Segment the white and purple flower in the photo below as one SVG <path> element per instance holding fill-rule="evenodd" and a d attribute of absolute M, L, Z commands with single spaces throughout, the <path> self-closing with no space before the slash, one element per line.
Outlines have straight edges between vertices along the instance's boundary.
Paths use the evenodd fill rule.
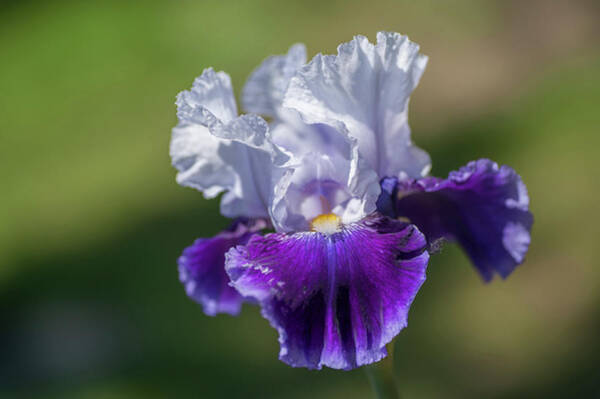
<path fill-rule="evenodd" d="M 374 45 L 361 35 L 339 46 L 337 55 L 317 55 L 307 64 L 303 45 L 292 46 L 286 55 L 270 57 L 254 71 L 243 90 L 242 103 L 248 114 L 239 116 L 229 77 L 224 73 L 206 69 L 189 90 L 178 94 L 177 103 L 179 124 L 174 128 L 170 151 L 180 184 L 201 190 L 207 199 L 221 194 L 221 214 L 234 220 L 231 228 L 210 239 L 200 239 L 185 250 L 179 260 L 180 277 L 188 295 L 202 305 L 206 314 L 238 313 L 244 300 L 260 305 L 264 316 L 279 331 L 280 359 L 296 367 L 349 369 L 375 362 L 386 356 L 386 345 L 406 326 L 408 310 L 425 278 L 430 247 L 440 239 L 455 240 L 462 246 L 486 281 L 496 273 L 505 278 L 524 258 L 529 243 L 532 220 L 526 189 L 518 175 L 508 166 L 499 167 L 489 160 L 475 160 L 443 180 L 427 176 L 431 161 L 427 153 L 413 145 L 407 120 L 408 99 L 423 73 L 428 59 L 419 53 L 419 47 L 400 34 L 380 32 Z M 275 229 L 274 233 L 261 234 L 262 229 Z M 269 124 L 258 114 L 271 118 Z"/>

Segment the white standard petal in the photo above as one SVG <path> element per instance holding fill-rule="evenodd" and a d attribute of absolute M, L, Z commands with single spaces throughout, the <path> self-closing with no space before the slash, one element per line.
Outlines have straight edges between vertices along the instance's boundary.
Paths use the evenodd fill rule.
<path fill-rule="evenodd" d="M 430 167 L 430 159 L 427 153 L 413 145 L 407 120 L 409 96 L 418 83 L 427 62 L 427 57 L 419 53 L 419 46 L 400 34 L 379 32 L 377 36 L 377 45 L 372 45 L 364 36 L 357 36 L 351 41 L 338 46 L 338 56 L 324 56 L 319 54 L 293 77 L 285 94 L 283 106 L 297 110 L 306 123 L 323 123 L 335 126 L 344 125 L 351 136 L 357 139 L 360 152 L 370 165 L 381 176 L 405 176 L 418 178 L 427 174 Z"/>
<path fill-rule="evenodd" d="M 299 158 L 306 154 L 311 152 L 315 153 L 334 154 L 341 155 L 347 157 L 347 134 L 340 134 L 339 130 L 331 126 L 323 124 L 305 124 L 297 111 L 290 109 L 282 109 L 277 120 L 272 124 L 271 133 L 271 137 L 273 142 L 293 155 L 294 157 Z"/>
<path fill-rule="evenodd" d="M 254 148 L 237 141 L 231 141 L 230 145 L 222 147 L 221 153 L 228 162 L 228 167 L 234 171 L 235 182 L 222 197 L 220 208 L 222 214 L 229 217 L 236 217 L 265 218 L 269 217 L 269 208 L 273 198 L 273 186 L 287 170 L 284 164 L 275 164 L 272 152 Z"/>
<path fill-rule="evenodd" d="M 292 77 L 296 72 L 300 68 L 306 63 L 306 50 L 304 44 L 295 44 L 289 49 L 288 53 L 284 55 L 272 56 L 263 61 L 251 74 L 242 92 L 242 103 L 245 110 L 254 113 L 272 117 L 277 117 L 278 111 L 282 104 L 284 93 Z"/>
<path fill-rule="evenodd" d="M 268 124 L 257 115 L 243 115 L 238 117 L 229 76 L 221 71 L 216 73 L 211 69 L 207 69 L 194 83 L 192 90 L 183 92 L 178 95 L 177 101 L 179 124 L 173 130 L 171 145 L 171 155 L 173 164 L 179 171 L 177 179 L 180 184 L 193 187 L 202 191 L 206 197 L 212 197 L 225 190 L 221 203 L 221 212 L 227 217 L 268 217 L 274 183 L 284 171 L 282 167 L 288 159 L 288 155 L 271 142 L 268 131 Z"/>
<path fill-rule="evenodd" d="M 311 222 L 320 215 L 335 214 L 342 224 L 354 223 L 376 210 L 375 204 L 380 192 L 379 180 L 377 175 L 359 155 L 356 140 L 347 136 L 335 152 L 308 152 L 298 158 L 294 158 L 290 167 L 275 186 L 275 193 L 271 209 L 273 223 L 277 231 L 305 231 L 311 229 Z"/>
<path fill-rule="evenodd" d="M 170 147 L 170 153 L 173 165 L 178 171 L 176 180 L 179 184 L 197 189 L 202 192 L 206 198 L 213 198 L 221 192 L 233 186 L 235 182 L 235 172 L 219 152 L 222 145 L 222 140 L 212 136 L 207 128 L 200 125 L 180 123 L 173 129 Z"/>
<path fill-rule="evenodd" d="M 203 71 L 202 75 L 195 79 L 191 90 L 185 91 L 178 94 L 176 103 L 177 107 L 177 116 L 182 121 L 188 121 L 191 117 L 191 113 L 200 109 L 208 111 L 206 115 L 211 114 L 208 119 L 199 124 L 208 125 L 213 118 L 224 122 L 228 122 L 237 117 L 237 108 L 232 88 L 230 76 L 223 72 L 215 72 L 212 68 L 208 68 Z"/>

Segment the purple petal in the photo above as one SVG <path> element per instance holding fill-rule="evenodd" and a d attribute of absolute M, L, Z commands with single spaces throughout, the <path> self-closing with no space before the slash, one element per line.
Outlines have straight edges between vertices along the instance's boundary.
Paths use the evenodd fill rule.
<path fill-rule="evenodd" d="M 408 309 L 425 278 L 425 270 L 429 256 L 425 250 L 426 240 L 416 227 L 380 216 L 373 216 L 360 222 L 346 226 L 341 232 L 327 235 L 315 232 L 303 232 L 290 235 L 281 233 L 253 237 L 246 246 L 238 246 L 227 253 L 226 269 L 234 286 L 242 295 L 256 298 L 261 304 L 263 314 L 279 332 L 280 359 L 292 366 L 319 369 L 323 366 L 340 369 L 349 369 L 377 361 L 386 356 L 385 346 L 406 326 Z"/>
<path fill-rule="evenodd" d="M 220 233 L 212 238 L 199 238 L 190 246 L 186 248 L 178 259 L 179 271 L 179 277 L 185 288 L 187 295 L 195 301 L 201 304 L 205 313 L 211 317 L 219 313 L 226 313 L 237 316 L 245 299 L 233 288 L 229 284 L 230 280 L 224 269 L 225 253 L 234 246 L 246 244 L 254 233 L 266 227 L 266 223 L 261 220 L 246 220 L 238 219 L 231 225 L 229 229 Z"/>
<path fill-rule="evenodd" d="M 529 200 L 526 188 L 518 174 L 509 166 L 500 166 L 486 158 L 471 162 L 457 171 L 451 172 L 447 179 L 429 178 L 412 181 L 400 182 L 396 188 L 398 193 L 383 189 L 397 198 L 393 212 L 399 217 L 407 217 L 422 230 L 430 243 L 442 238 L 458 241 L 471 259 L 485 280 L 489 282 L 496 272 L 504 278 L 508 276 L 518 264 L 522 263 L 530 242 L 530 232 L 533 221 L 532 215 L 529 211 Z"/>

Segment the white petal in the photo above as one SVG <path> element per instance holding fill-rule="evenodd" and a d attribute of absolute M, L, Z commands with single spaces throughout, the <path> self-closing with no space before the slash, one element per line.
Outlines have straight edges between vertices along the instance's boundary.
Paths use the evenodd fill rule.
<path fill-rule="evenodd" d="M 180 93 L 177 100 L 179 124 L 173 131 L 171 146 L 171 154 L 174 166 L 180 171 L 177 178 L 180 184 L 193 187 L 203 191 L 206 197 L 213 197 L 222 191 L 226 192 L 221 201 L 221 210 L 224 215 L 230 217 L 268 217 L 269 204 L 271 200 L 274 180 L 283 172 L 280 168 L 288 159 L 288 155 L 271 142 L 268 133 L 268 124 L 257 115 L 243 115 L 238 117 L 229 77 L 223 72 L 216 73 L 211 69 L 207 69 L 194 83 L 192 90 Z"/>
<path fill-rule="evenodd" d="M 203 109 L 207 111 L 207 117 L 212 120 L 212 118 L 225 122 L 228 122 L 237 117 L 237 109 L 229 75 L 224 72 L 215 72 L 211 67 L 203 71 L 202 75 L 195 79 L 191 90 L 179 93 L 176 103 L 177 107 L 177 116 L 182 121 L 187 121 L 190 117 L 190 113 L 199 109 Z M 199 124 L 207 126 L 210 122 L 207 120 Z"/>
<path fill-rule="evenodd" d="M 306 50 L 304 44 L 296 44 L 291 47 L 286 55 L 282 55 L 269 57 L 258 67 L 253 72 L 250 76 L 242 92 L 242 102 L 243 106 L 246 111 L 272 117 L 276 117 L 283 100 L 284 93 L 292 76 L 296 73 L 296 71 L 306 63 Z"/>
<path fill-rule="evenodd" d="M 235 140 L 222 139 L 210 134 L 208 128 L 198 125 L 185 125 L 180 123 L 173 131 L 170 152 L 173 164 L 178 170 L 177 180 L 179 184 L 201 190 L 206 198 L 212 198 L 224 191 L 226 192 L 221 201 L 221 213 L 228 217 L 269 217 L 268 210 L 272 195 L 273 184 L 285 170 L 274 163 L 274 153 L 260 148 L 256 148 Z"/>
<path fill-rule="evenodd" d="M 234 171 L 235 179 L 234 183 L 222 198 L 221 205 L 221 214 L 230 217 L 237 217 L 241 216 L 253 218 L 264 217 L 269 217 L 269 208 L 273 198 L 273 185 L 285 171 L 285 167 L 274 163 L 273 153 L 262 149 L 257 149 L 236 141 L 232 141 L 229 146 L 223 148 L 221 152 L 223 156 L 228 162 L 228 167 Z"/>
<path fill-rule="evenodd" d="M 371 44 L 364 36 L 357 36 L 352 41 L 338 46 L 338 56 L 318 55 L 292 78 L 285 95 L 283 105 L 297 110 L 307 123 L 324 123 L 334 126 L 344 125 L 351 136 L 357 139 L 361 154 L 378 173 L 380 177 L 407 175 L 411 177 L 422 177 L 430 163 L 429 155 L 412 144 L 407 119 L 407 109 L 409 96 L 418 83 L 428 58 L 420 54 L 418 45 L 409 41 L 407 37 L 392 33 L 378 33 L 376 45 Z"/>
<path fill-rule="evenodd" d="M 318 153 L 347 155 L 347 151 L 342 149 L 347 146 L 348 139 L 345 134 L 340 134 L 339 130 L 331 126 L 323 124 L 305 124 L 297 111 L 283 108 L 280 113 L 279 117 L 273 124 L 271 131 L 271 137 L 273 142 L 277 145 L 285 149 L 295 157 L 300 158 L 304 155 L 311 152 Z M 343 127 L 341 131 L 346 131 Z"/>
<path fill-rule="evenodd" d="M 199 125 L 192 125 L 181 123 L 173 129 L 170 150 L 173 165 L 179 172 L 177 176 L 177 182 L 184 186 L 192 187 L 203 192 L 206 198 L 212 198 L 233 185 L 235 181 L 235 173 L 218 152 L 222 141 L 211 135 L 207 128 Z"/>
<path fill-rule="evenodd" d="M 380 191 L 379 180 L 375 172 L 359 157 L 357 143 L 347 136 L 344 143 L 335 153 L 320 152 L 309 152 L 294 160 L 295 164 L 283 175 L 275 187 L 275 193 L 271 210 L 273 224 L 278 231 L 299 231 L 308 230 L 312 219 L 322 214 L 333 213 L 339 216 L 344 224 L 355 222 L 375 210 L 375 203 Z"/>

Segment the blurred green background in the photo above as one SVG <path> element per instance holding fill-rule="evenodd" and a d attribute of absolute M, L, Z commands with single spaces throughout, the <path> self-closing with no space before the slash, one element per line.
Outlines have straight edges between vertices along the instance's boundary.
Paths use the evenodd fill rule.
<path fill-rule="evenodd" d="M 254 307 L 246 306 L 240 317 L 206 317 L 185 295 L 177 279 L 176 258 L 196 237 L 213 235 L 228 224 L 218 213 L 218 201 L 205 201 L 200 193 L 176 185 L 168 153 L 170 130 L 176 123 L 174 97 L 208 66 L 231 73 L 237 94 L 249 73 L 266 55 L 284 53 L 293 42 L 306 42 L 310 54 L 335 52 L 336 45 L 360 33 L 373 39 L 378 29 L 407 33 L 431 60 L 410 107 L 414 141 L 433 155 L 433 175 L 442 176 L 472 159 L 485 156 L 514 167 L 527 183 L 536 220 L 528 261 L 506 280 L 484 285 L 459 249 L 449 245 L 429 262 L 428 279 L 413 304 L 408 328 L 396 338 L 396 371 L 405 398 L 529 398 L 600 397 L 600 264 L 596 259 L 599 239 L 598 196 L 600 101 L 600 7 L 597 1 L 288 1 L 49 1 L 0 2 L 0 167 L 3 188 L 0 203 L 0 397 L 81 398 L 367 398 L 372 396 L 364 372 L 312 371 L 290 368 L 277 360 L 277 335 Z"/>

